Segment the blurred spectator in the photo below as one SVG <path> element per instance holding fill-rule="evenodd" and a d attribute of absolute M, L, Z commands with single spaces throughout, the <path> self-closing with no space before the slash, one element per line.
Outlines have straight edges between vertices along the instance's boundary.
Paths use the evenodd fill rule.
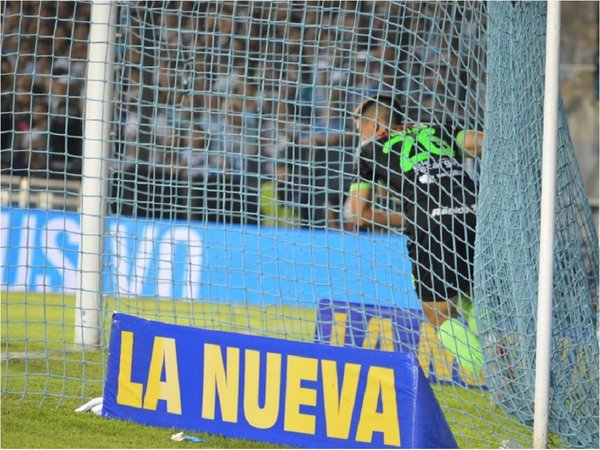
<path fill-rule="evenodd" d="M 29 92 L 17 91 L 14 98 L 13 121 L 13 136 L 11 142 L 11 150 L 8 165 L 13 175 L 26 175 L 28 172 L 28 159 L 29 161 L 28 150 L 23 145 L 23 136 L 29 134 L 31 127 L 31 96 Z"/>
<path fill-rule="evenodd" d="M 187 177 L 191 179 L 199 179 L 205 176 L 212 170 L 211 163 L 209 159 L 209 155 L 207 148 L 208 139 L 207 134 L 200 126 L 196 125 L 189 133 L 185 139 L 181 155 L 181 167 L 187 171 Z"/>
<path fill-rule="evenodd" d="M 276 166 L 274 179 L 263 181 L 260 186 L 260 221 L 261 225 L 298 228 L 307 224 L 309 204 L 309 195 L 306 189 L 307 183 L 305 174 L 302 170 L 303 156 L 299 147 L 291 144 L 279 154 Z"/>
<path fill-rule="evenodd" d="M 14 124 L 14 79 L 12 66 L 8 60 L 3 57 L 1 63 L 1 76 L 0 80 L 1 84 L 0 119 L 1 132 L 0 130 L 0 149 L 2 153 L 1 161 L 3 170 L 7 166 L 10 158 L 9 152 L 13 145 L 14 135 L 13 136 Z"/>
<path fill-rule="evenodd" d="M 14 174 L 26 175 L 31 171 L 38 176 L 49 170 L 51 176 L 79 176 L 81 167 L 82 123 L 79 101 L 85 69 L 90 5 L 78 2 L 25 2 L 10 1 L 3 2 L 2 43 L 2 94 L 2 164 L 3 170 L 9 167 Z M 12 129 L 12 137 L 7 135 Z M 7 76 L 8 69 L 12 75 Z"/>
<path fill-rule="evenodd" d="M 350 106 L 378 91 L 428 86 L 431 95 L 456 88 L 456 77 L 439 64 L 445 46 L 435 28 L 441 9 L 434 4 L 405 5 L 397 2 L 287 2 L 172 2 L 120 6 L 115 68 L 114 147 L 111 169 L 136 174 L 143 165 L 149 184 L 170 182 L 155 177 L 187 176 L 200 184 L 204 177 L 226 176 L 239 181 L 238 191 L 258 188 L 259 181 L 250 181 L 253 175 L 264 179 L 279 173 L 276 198 L 302 207 L 301 223 L 324 227 L 339 220 L 343 199 L 338 193 L 352 175 L 351 160 L 356 140 L 349 123 Z M 47 171 L 53 176 L 78 176 L 81 170 L 83 93 L 91 6 L 89 2 L 7 1 L 2 5 L 2 168 L 9 166 L 25 175 L 28 170 Z M 414 42 L 399 32 L 401 25 L 415 29 Z M 284 165 L 279 159 L 290 149 L 302 149 Z M 406 12 L 417 7 L 423 11 Z"/>
<path fill-rule="evenodd" d="M 34 105 L 31 117 L 31 128 L 22 137 L 20 142 L 21 146 L 21 150 L 25 155 L 26 168 L 34 173 L 47 168 L 47 154 L 49 134 L 49 125 L 48 104 L 41 102 Z"/>
<path fill-rule="evenodd" d="M 259 150 L 259 154 L 265 165 L 261 172 L 267 174 L 271 174 L 275 172 L 275 168 L 273 164 L 279 154 L 283 154 L 286 148 L 292 145 L 295 137 L 300 135 L 300 128 L 289 112 L 290 106 L 289 102 L 285 100 L 278 100 L 275 94 L 270 94 L 263 103 L 261 112 Z"/>
<path fill-rule="evenodd" d="M 81 174 L 82 162 L 81 158 L 82 154 L 83 122 L 79 104 L 79 96 L 72 93 L 78 89 L 75 83 L 70 81 L 60 69 L 54 73 L 51 83 L 50 94 L 50 120 L 49 129 L 50 135 L 48 145 L 50 175 L 58 177 L 70 176 L 78 178 Z"/>

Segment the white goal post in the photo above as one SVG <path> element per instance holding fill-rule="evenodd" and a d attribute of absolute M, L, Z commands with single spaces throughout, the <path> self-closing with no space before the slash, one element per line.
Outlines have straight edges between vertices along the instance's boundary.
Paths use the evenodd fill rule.
<path fill-rule="evenodd" d="M 93 1 L 92 5 L 85 96 L 83 161 L 81 195 L 81 231 L 78 285 L 76 297 L 75 332 L 75 345 L 98 346 L 100 342 L 100 322 L 102 307 L 102 286 L 104 223 L 106 215 L 107 169 L 111 146 L 110 141 L 112 106 L 111 106 L 113 87 L 113 67 L 115 36 L 116 5 L 109 1 Z"/>
<path fill-rule="evenodd" d="M 552 313 L 554 278 L 554 255 L 553 257 L 556 184 L 556 168 L 558 137 L 559 77 L 560 17 L 560 0 L 548 2 L 546 33 L 546 55 L 544 103 L 542 176 L 541 219 L 539 269 L 539 279 L 537 325 L 534 424 L 534 448 L 547 448 L 552 335 Z"/>

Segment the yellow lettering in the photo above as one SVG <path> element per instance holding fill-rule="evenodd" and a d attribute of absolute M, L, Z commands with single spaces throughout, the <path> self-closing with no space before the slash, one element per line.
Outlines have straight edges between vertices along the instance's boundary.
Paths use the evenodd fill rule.
<path fill-rule="evenodd" d="M 367 382 L 361 411 L 356 434 L 356 440 L 360 442 L 371 442 L 372 438 L 373 432 L 378 431 L 383 433 L 384 443 L 391 446 L 400 446 L 400 431 L 396 397 L 394 369 L 372 366 L 369 370 L 367 377 Z M 381 412 L 377 412 L 378 404 L 381 397 Z"/>
<path fill-rule="evenodd" d="M 277 420 L 279 412 L 279 397 L 281 381 L 281 355 L 276 353 L 267 353 L 265 388 L 265 400 L 263 408 L 259 406 L 260 362 L 260 352 L 253 350 L 245 350 L 245 367 L 244 412 L 246 419 L 251 426 L 261 429 L 267 429 L 273 427 Z"/>
<path fill-rule="evenodd" d="M 321 363 L 323 387 L 324 407 L 327 435 L 329 437 L 344 439 L 348 439 L 355 403 L 361 366 L 358 364 L 345 364 L 341 393 L 339 387 L 339 383 L 336 362 L 329 360 L 322 360 Z"/>
<path fill-rule="evenodd" d="M 435 328 L 428 322 L 421 322 L 420 332 L 420 336 L 418 354 L 418 359 L 421 366 L 426 377 L 429 378 L 430 374 L 430 366 L 432 362 L 435 374 L 439 381 L 452 381 L 452 371 L 454 358 L 452 354 L 444 349 L 440 342 Z"/>
<path fill-rule="evenodd" d="M 364 341 L 363 342 L 363 348 L 368 348 L 375 349 L 379 341 L 381 351 L 394 351 L 393 330 L 392 321 L 388 318 L 386 319 L 378 317 L 372 317 L 369 321 Z"/>
<path fill-rule="evenodd" d="M 315 434 L 315 415 L 300 413 L 300 405 L 316 406 L 317 397 L 315 389 L 304 388 L 300 386 L 303 380 L 316 381 L 318 373 L 318 360 L 313 358 L 308 358 L 291 355 L 287 357 L 287 368 L 285 405 L 284 428 L 287 431 L 291 431 L 308 434 Z"/>
<path fill-rule="evenodd" d="M 346 323 L 347 319 L 347 314 L 342 312 L 335 312 L 333 318 L 333 325 L 331 329 L 330 345 L 337 346 L 344 346 L 345 344 Z"/>
<path fill-rule="evenodd" d="M 144 409 L 156 410 L 158 400 L 165 400 L 167 405 L 167 412 L 175 414 L 181 414 L 181 404 L 180 389 L 175 339 L 156 336 L 154 341 L 144 402 Z M 161 375 L 164 367 L 165 381 L 161 381 Z"/>
<path fill-rule="evenodd" d="M 121 343 L 117 393 L 116 402 L 121 405 L 138 408 L 142 408 L 142 398 L 143 384 L 131 382 L 132 370 L 133 344 L 134 336 L 133 332 L 127 331 L 121 331 Z"/>
<path fill-rule="evenodd" d="M 204 363 L 203 386 L 202 417 L 206 419 L 210 419 L 214 420 L 215 416 L 216 402 L 216 397 L 218 392 L 222 417 L 222 421 L 236 423 L 238 419 L 239 371 L 239 348 L 227 347 L 227 367 L 225 367 L 220 345 L 208 344 L 204 344 Z"/>

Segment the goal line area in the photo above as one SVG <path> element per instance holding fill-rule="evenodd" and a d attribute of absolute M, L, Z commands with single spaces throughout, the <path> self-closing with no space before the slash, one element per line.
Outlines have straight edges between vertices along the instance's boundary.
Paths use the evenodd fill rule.
<path fill-rule="evenodd" d="M 74 296 L 69 295 L 16 292 L 2 292 L 1 303 L 3 317 L 10 319 L 10 326 L 2 325 L 2 364 L 10 367 L 10 373 L 3 369 L 2 380 L 3 398 L 7 401 L 19 396 L 25 387 L 32 396 L 39 396 L 47 404 L 77 405 L 83 400 L 101 396 L 106 372 L 107 348 L 84 352 L 68 343 L 65 338 L 65 323 L 67 331 L 73 318 Z M 254 311 L 249 314 L 244 313 L 245 307 L 211 304 L 206 302 L 172 301 L 167 300 L 158 302 L 135 298 L 130 302 L 107 297 L 104 320 L 108 324 L 112 310 L 116 309 L 145 318 L 218 330 L 246 333 L 259 329 L 262 336 L 289 338 L 313 343 L 317 316 L 316 310 L 287 308 L 282 311 Z M 467 448 L 481 447 L 486 442 L 475 429 L 473 420 L 481 427 L 492 421 L 497 432 L 505 440 L 519 442 L 531 432 L 526 427 L 494 405 L 488 393 L 484 390 L 433 383 L 432 387 L 448 421 L 456 431 L 459 446 Z M 464 414 L 470 412 L 477 417 L 469 418 Z M 10 333 L 10 343 L 5 338 L 6 333 Z M 108 339 L 108 327 L 103 338 Z"/>

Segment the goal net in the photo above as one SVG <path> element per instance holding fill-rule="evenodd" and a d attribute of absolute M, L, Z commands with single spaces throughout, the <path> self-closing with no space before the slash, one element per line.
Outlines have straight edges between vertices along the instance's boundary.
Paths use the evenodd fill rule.
<path fill-rule="evenodd" d="M 525 422 L 533 420 L 537 294 L 537 277 L 540 241 L 543 78 L 530 75 L 543 72 L 545 40 L 545 4 L 528 4 L 492 3 L 489 8 L 487 57 L 489 62 L 487 71 L 486 138 L 487 151 L 483 156 L 479 197 L 476 266 L 476 308 L 479 314 L 482 345 L 491 366 L 488 378 L 491 392 L 498 403 Z M 550 429 L 560 430 L 566 443 L 587 447 L 598 445 L 598 272 L 598 239 L 567 127 L 564 111 L 561 106 L 559 116 L 556 194 L 551 364 Z M 587 414 L 573 415 L 573 407 Z M 520 55 L 516 61 L 510 55 Z"/>
<path fill-rule="evenodd" d="M 37 398 L 71 406 L 102 393 L 111 313 L 117 311 L 178 324 L 334 345 L 416 353 L 460 447 L 530 446 L 534 383 L 545 18 L 545 3 L 489 2 L 284 2 L 111 2 L 114 23 L 99 24 L 115 34 L 104 101 L 109 153 L 103 158 L 86 156 L 85 121 L 92 92 L 86 89 L 86 60 L 107 58 L 89 54 L 93 2 L 4 2 L 2 6 L 2 208 L 1 212 L 2 398 Z M 426 127 L 485 132 L 484 156 L 462 155 L 456 169 L 476 182 L 463 188 L 478 196 L 476 242 L 462 242 L 474 252 L 473 292 L 463 292 L 475 309 L 460 308 L 457 320 L 477 337 L 483 357 L 483 369 L 472 371 L 440 340 L 438 330 L 426 320 L 413 283 L 408 234 L 403 227 L 354 225 L 348 211 L 361 138 L 355 129 L 353 111 L 362 101 L 386 94 L 395 97 L 399 111 Z M 561 111 L 557 197 L 550 431 L 552 446 L 598 446 L 598 343 L 597 339 L 598 243 L 564 116 Z M 82 266 L 84 207 L 98 198 L 104 204 L 103 228 L 94 235 L 102 244 L 101 291 L 80 282 L 90 269 Z M 74 345 L 77 300 L 84 293 L 101 295 L 98 348 Z M 392 214 L 406 214 L 406 202 L 389 181 L 373 188 L 372 206 Z M 101 169 L 103 189 L 91 192 L 81 174 L 97 163 Z"/>

